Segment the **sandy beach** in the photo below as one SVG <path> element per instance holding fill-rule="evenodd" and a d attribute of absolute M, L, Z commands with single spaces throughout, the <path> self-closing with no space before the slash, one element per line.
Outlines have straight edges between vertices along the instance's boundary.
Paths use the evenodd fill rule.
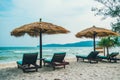
<path fill-rule="evenodd" d="M 116 62 L 118 63 L 101 62 L 92 64 L 85 62 L 80 62 L 82 61 L 77 62 L 76 59 L 77 58 L 70 58 L 72 59 L 68 59 L 66 60 L 70 62 L 69 66 L 68 64 L 65 69 L 63 68 L 57 68 L 56 70 L 52 70 L 54 69 L 50 67 L 46 67 L 40 68 L 39 67 L 38 72 L 33 72 L 23 73 L 23 71 L 22 70 L 17 68 L 17 66 L 15 62 L 3 64 L 0 64 L 0 80 L 120 80 L 120 61 Z"/>

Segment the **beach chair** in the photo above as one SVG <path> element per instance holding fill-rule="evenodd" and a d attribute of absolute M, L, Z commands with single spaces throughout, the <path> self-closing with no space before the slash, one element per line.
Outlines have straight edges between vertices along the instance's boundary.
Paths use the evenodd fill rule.
<path fill-rule="evenodd" d="M 93 60 L 94 61 L 97 63 L 98 63 L 98 57 L 96 56 L 100 53 L 97 51 L 92 51 L 90 54 L 86 55 L 76 55 L 77 61 L 77 63 L 79 59 L 82 59 L 84 61 L 86 58 L 91 64 Z"/>
<path fill-rule="evenodd" d="M 65 69 L 65 66 L 69 64 L 69 62 L 65 62 L 64 57 L 65 59 L 66 52 L 62 52 L 58 53 L 54 53 L 53 57 L 51 58 L 53 59 L 43 59 L 44 65 L 45 67 L 47 63 L 48 64 L 52 66 L 55 71 L 56 66 L 63 66 Z"/>
<path fill-rule="evenodd" d="M 103 56 L 99 55 L 98 56 L 101 60 L 105 59 L 109 61 L 110 62 L 114 61 L 112 62 L 117 62 L 118 58 L 117 60 L 117 54 L 118 56 L 119 52 L 113 52 L 107 56 Z"/>
<path fill-rule="evenodd" d="M 34 71 L 32 70 L 38 71 L 38 65 L 36 64 L 38 53 L 30 53 L 28 54 L 23 54 L 23 58 L 22 61 L 17 61 L 17 65 L 19 69 L 20 68 L 24 71 L 22 72 L 30 71 Z"/>

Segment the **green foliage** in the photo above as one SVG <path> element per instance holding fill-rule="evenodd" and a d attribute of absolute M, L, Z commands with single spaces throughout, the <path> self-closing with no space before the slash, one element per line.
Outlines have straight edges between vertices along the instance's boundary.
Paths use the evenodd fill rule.
<path fill-rule="evenodd" d="M 107 17 L 111 17 L 115 19 L 115 22 L 112 22 L 111 25 L 113 29 L 113 31 L 118 32 L 120 33 L 120 0 L 94 0 L 102 4 L 104 6 L 97 8 L 98 7 L 92 8 L 93 9 L 91 10 L 96 12 L 95 15 L 103 15 L 104 16 L 103 19 L 106 19 Z"/>
<path fill-rule="evenodd" d="M 103 47 L 107 49 L 107 54 L 109 54 L 109 48 L 111 47 L 120 46 L 120 44 L 119 37 L 107 37 L 103 38 L 99 41 L 97 45 L 101 47 Z"/>
<path fill-rule="evenodd" d="M 112 26 L 112 30 L 116 32 L 120 33 L 120 22 L 119 18 L 116 22 L 111 24 Z"/>
<path fill-rule="evenodd" d="M 100 42 L 98 42 L 98 45 L 102 47 L 112 47 L 116 44 L 114 44 L 114 40 L 110 39 L 110 37 L 105 37 L 107 38 L 102 38 Z"/>
<path fill-rule="evenodd" d="M 114 46 L 120 46 L 120 42 L 119 37 L 115 37 L 113 38 L 114 42 Z"/>
<path fill-rule="evenodd" d="M 94 0 L 102 4 L 103 6 L 99 8 L 92 8 L 92 11 L 96 11 L 96 15 L 104 15 L 104 17 L 110 16 L 111 17 L 120 17 L 120 0 Z"/>

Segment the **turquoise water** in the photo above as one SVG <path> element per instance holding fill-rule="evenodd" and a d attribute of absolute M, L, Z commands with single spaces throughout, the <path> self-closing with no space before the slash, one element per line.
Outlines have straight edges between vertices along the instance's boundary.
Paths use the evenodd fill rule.
<path fill-rule="evenodd" d="M 39 48 L 37 47 L 0 47 L 0 63 L 13 62 L 14 61 L 21 60 L 23 56 L 24 53 L 29 53 L 38 52 L 39 54 Z M 42 49 L 43 53 L 43 57 L 45 58 L 52 57 L 55 52 L 66 52 L 67 56 L 66 54 L 66 57 L 75 57 L 75 55 L 80 54 L 89 54 L 93 49 L 93 47 L 43 47 L 43 51 Z M 110 52 L 120 52 L 120 48 L 118 47 L 116 48 L 112 48 L 111 47 Z M 38 57 L 39 59 L 39 56 Z"/>

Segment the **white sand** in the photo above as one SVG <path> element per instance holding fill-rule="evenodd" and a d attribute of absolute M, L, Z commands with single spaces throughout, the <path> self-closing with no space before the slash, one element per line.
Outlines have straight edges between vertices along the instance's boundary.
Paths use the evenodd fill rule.
<path fill-rule="evenodd" d="M 120 80 L 120 61 L 118 61 L 117 63 L 101 62 L 97 63 L 99 64 L 92 64 L 84 62 L 78 61 L 80 62 L 76 62 L 76 58 L 72 59 L 73 58 L 66 60 L 70 62 L 69 66 L 68 64 L 65 69 L 63 68 L 59 68 L 54 71 L 53 68 L 49 67 L 44 67 L 40 69 L 40 67 L 38 71 L 39 72 L 33 72 L 25 73 L 24 74 L 22 70 L 17 68 L 17 66 L 15 62 L 6 64 L 0 64 L 0 80 Z"/>

